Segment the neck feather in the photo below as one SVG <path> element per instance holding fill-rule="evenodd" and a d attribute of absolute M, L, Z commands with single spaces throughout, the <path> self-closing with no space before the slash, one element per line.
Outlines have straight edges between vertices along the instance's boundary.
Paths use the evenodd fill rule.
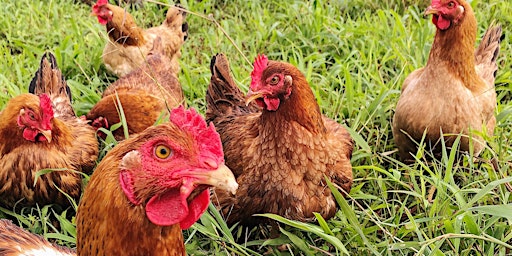
<path fill-rule="evenodd" d="M 108 4 L 109 9 L 113 12 L 112 20 L 108 21 L 106 25 L 107 32 L 111 41 L 119 43 L 125 45 L 136 46 L 140 46 L 145 43 L 144 34 L 144 30 L 138 27 L 133 18 L 127 11 L 120 7 L 113 5 Z"/>
<path fill-rule="evenodd" d="M 465 11 L 464 15 L 458 24 L 452 24 L 451 27 L 446 30 L 437 29 L 434 41 L 432 46 L 427 64 L 427 68 L 431 68 L 436 69 L 441 63 L 448 67 L 451 73 L 456 75 L 458 77 L 468 86 L 475 84 L 474 80 L 477 76 L 475 68 L 474 45 L 476 41 L 477 25 L 476 19 L 470 5 L 464 5 Z"/>
<path fill-rule="evenodd" d="M 277 111 L 270 111 L 264 110 L 262 114 L 262 122 L 270 122 L 274 123 L 274 127 L 281 127 L 275 122 L 289 121 L 287 122 L 295 121 L 313 133 L 325 133 L 326 131 L 321 112 L 311 89 L 305 78 L 295 76 L 293 79 L 292 92 L 288 99 L 281 99 L 281 103 Z"/>

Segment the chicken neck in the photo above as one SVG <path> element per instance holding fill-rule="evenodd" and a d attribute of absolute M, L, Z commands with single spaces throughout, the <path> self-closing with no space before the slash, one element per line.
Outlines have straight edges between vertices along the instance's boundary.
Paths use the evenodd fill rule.
<path fill-rule="evenodd" d="M 314 134 L 325 133 L 326 130 L 319 107 L 308 83 L 302 78 L 295 77 L 292 92 L 288 99 L 281 99 L 282 102 L 277 111 L 273 111 L 263 110 L 260 121 L 263 123 L 272 123 L 278 130 L 280 126 L 279 123 L 284 121 L 287 122 L 296 122 L 298 123 L 309 131 Z"/>
<path fill-rule="evenodd" d="M 110 38 L 113 42 L 125 45 L 136 46 L 140 46 L 145 44 L 144 32 L 142 28 L 138 27 L 133 18 L 127 11 L 120 7 L 113 5 L 108 4 L 109 9 L 112 10 L 113 14 L 112 20 L 108 21 L 106 25 L 107 32 Z"/>
<path fill-rule="evenodd" d="M 456 76 L 472 91 L 477 88 L 471 88 L 479 83 L 474 80 L 478 78 L 475 68 L 474 45 L 476 40 L 477 24 L 475 16 L 470 6 L 464 2 L 465 16 L 456 24 L 452 24 L 450 28 L 443 30 L 437 29 L 434 41 L 430 52 L 429 59 L 425 68 L 435 73 L 440 66 L 447 67 L 450 72 Z"/>

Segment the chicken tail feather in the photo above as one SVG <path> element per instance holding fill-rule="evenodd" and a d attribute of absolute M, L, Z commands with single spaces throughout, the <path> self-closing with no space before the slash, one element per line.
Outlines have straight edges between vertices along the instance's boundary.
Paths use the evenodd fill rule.
<path fill-rule="evenodd" d="M 477 68 L 479 74 L 486 82 L 490 84 L 494 84 L 494 79 L 495 79 L 498 67 L 496 63 L 500 48 L 500 43 L 503 39 L 502 30 L 501 26 L 492 24 L 487 30 L 480 43 L 475 53 L 475 57 Z"/>
<path fill-rule="evenodd" d="M 220 53 L 212 57 L 210 65 L 210 69 L 212 74 L 206 95 L 207 105 L 206 117 L 207 121 L 214 121 L 215 117 L 230 115 L 238 115 L 244 113 L 250 113 L 259 111 L 259 110 L 255 102 L 251 102 L 247 107 L 245 101 L 245 97 L 234 81 L 229 66 L 229 62 L 224 54 Z"/>
<path fill-rule="evenodd" d="M 41 60 L 39 69 L 36 72 L 29 86 L 29 92 L 38 95 L 45 93 L 48 94 L 54 105 L 55 116 L 75 116 L 71 103 L 72 98 L 70 89 L 66 82 L 62 73 L 58 67 L 55 57 L 52 53 L 46 51 Z"/>

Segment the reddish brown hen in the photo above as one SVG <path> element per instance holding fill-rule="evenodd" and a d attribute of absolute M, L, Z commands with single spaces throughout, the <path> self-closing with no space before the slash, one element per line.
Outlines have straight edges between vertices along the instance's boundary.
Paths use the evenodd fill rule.
<path fill-rule="evenodd" d="M 170 68 L 170 72 L 176 75 L 180 69 L 178 60 L 181 56 L 181 48 L 188 36 L 188 25 L 185 21 L 186 13 L 182 11 L 181 7 L 173 7 L 169 8 L 165 20 L 162 25 L 146 29 L 139 28 L 132 16 L 124 9 L 115 5 L 109 4 L 107 0 L 99 0 L 93 7 L 92 15 L 97 16 L 99 23 L 105 24 L 109 39 L 103 51 L 103 61 L 108 70 L 121 77 L 130 73 L 144 63 L 147 55 L 153 46 L 153 42 L 157 37 L 161 37 L 165 54 L 171 60 Z"/>
<path fill-rule="evenodd" d="M 270 61 L 264 56 L 259 56 L 254 63 L 254 69 L 251 74 L 252 80 L 246 106 L 246 99 L 231 78 L 228 61 L 224 55 L 220 54 L 212 58 L 211 67 L 212 77 L 207 93 L 207 120 L 213 121 L 221 137 L 227 165 L 234 173 L 240 186 L 236 196 L 218 191 L 212 201 L 219 206 L 230 224 L 240 221 L 243 225 L 252 226 L 263 220 L 251 216 L 255 213 L 275 213 L 290 219 L 302 221 L 314 221 L 313 212 L 317 212 L 327 219 L 333 217 L 337 209 L 336 203 L 325 181 L 325 176 L 349 193 L 352 182 L 352 167 L 350 161 L 353 148 L 353 142 L 346 129 L 335 121 L 322 115 L 312 91 L 303 74 L 294 66 L 285 62 Z"/>
<path fill-rule="evenodd" d="M 435 37 L 426 66 L 413 72 L 405 79 L 397 106 L 393 121 L 393 133 L 395 141 L 402 159 L 407 160 L 412 159 L 417 150 L 416 142 L 420 142 L 425 132 L 427 150 L 431 151 L 438 157 L 441 150 L 440 138 L 442 129 L 446 145 L 450 148 L 458 134 L 463 134 L 460 143 L 460 151 L 469 151 L 472 144 L 475 157 L 484 149 L 485 142 L 481 137 L 470 131 L 485 132 L 492 136 L 496 120 L 494 114 L 496 106 L 496 94 L 494 88 L 494 82 L 497 70 L 496 60 L 498 55 L 501 32 L 501 26 L 491 26 L 487 31 L 475 53 L 474 47 L 477 31 L 477 22 L 471 6 L 463 0 L 433 0 L 425 13 L 433 16 L 432 21 L 437 29 Z"/>
<path fill-rule="evenodd" d="M 118 97 L 124 113 L 128 128 L 128 133 L 133 134 L 141 132 L 150 126 L 167 113 L 169 109 L 184 103 L 184 98 L 181 86 L 176 76 L 171 72 L 172 64 L 169 59 L 163 53 L 163 49 L 161 39 L 157 38 L 154 42 L 154 46 L 147 58 L 147 62 L 129 74 L 121 78 L 109 86 L 103 93 L 102 98 L 90 111 L 87 115 L 87 119 L 92 121 L 92 124 L 96 129 L 101 127 L 106 128 L 112 125 L 120 122 L 120 109 L 117 98 Z M 121 140 L 126 137 L 121 127 L 113 132 L 116 139 Z"/>
<path fill-rule="evenodd" d="M 187 229 L 198 219 L 208 206 L 210 201 L 209 187 L 213 186 L 231 193 L 235 192 L 238 186 L 232 173 L 225 165 L 220 138 L 213 125 L 207 126 L 203 118 L 193 110 L 186 111 L 181 107 L 172 111 L 170 122 L 152 127 L 118 144 L 103 159 L 92 176 L 78 207 L 77 219 L 77 255 L 160 255 L 186 255 L 181 229 Z M 37 243 L 37 252 L 46 252 L 50 255 L 56 247 L 49 245 L 46 241 L 21 231 L 10 223 L 0 221 L 0 252 L 25 252 L 34 247 L 32 243 Z"/>
<path fill-rule="evenodd" d="M 48 53 L 43 56 L 40 67 L 32 81 L 29 90 L 32 94 L 22 94 L 10 100 L 0 115 L 0 206 L 11 208 L 17 203 L 21 206 L 34 205 L 38 203 L 42 205 L 54 203 L 65 206 L 70 204 L 63 192 L 78 201 L 81 193 L 81 176 L 76 171 L 89 173 L 96 163 L 98 152 L 98 144 L 94 130 L 81 118 L 76 117 L 71 105 L 69 89 L 56 63 L 55 57 Z M 37 172 L 46 169 L 57 169 L 57 170 L 39 177 L 34 186 L 34 181 Z"/>

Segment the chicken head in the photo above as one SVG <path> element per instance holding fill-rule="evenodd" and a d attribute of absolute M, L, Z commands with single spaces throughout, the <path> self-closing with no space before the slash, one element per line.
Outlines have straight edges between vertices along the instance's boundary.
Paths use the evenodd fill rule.
<path fill-rule="evenodd" d="M 273 68 L 273 67 L 265 55 L 258 55 L 254 63 L 254 68 L 251 74 L 251 82 L 250 89 L 247 95 L 247 104 L 252 101 L 255 100 L 259 106 L 266 110 L 273 111 L 277 110 L 282 100 L 288 99 L 292 91 L 292 85 L 293 79 L 290 74 L 285 73 L 286 69 L 278 68 Z"/>
<path fill-rule="evenodd" d="M 23 130 L 23 138 L 29 141 L 46 141 L 51 142 L 52 138 L 52 119 L 54 118 L 54 114 L 51 100 L 47 94 L 41 94 L 39 97 L 39 106 L 29 106 L 25 104 L 20 110 L 17 120 L 17 124 L 19 128 Z M 38 96 L 29 95 L 25 95 L 21 98 L 30 97 L 35 99 Z"/>
<path fill-rule="evenodd" d="M 445 30 L 449 28 L 453 23 L 453 25 L 458 24 L 464 15 L 465 9 L 463 5 L 459 2 L 455 0 L 432 0 L 431 4 L 425 11 L 424 16 L 432 14 L 432 22 L 437 28 L 441 30 Z"/>
<path fill-rule="evenodd" d="M 112 20 L 113 14 L 113 13 L 108 7 L 108 0 L 98 0 L 98 2 L 93 6 L 93 10 L 91 14 L 92 15 L 97 16 L 99 24 L 105 25 L 108 21 Z"/>
<path fill-rule="evenodd" d="M 193 110 L 185 111 L 183 107 L 179 107 L 171 112 L 171 123 L 176 126 L 174 134 L 169 135 L 153 136 L 143 144 L 139 149 L 128 152 L 122 159 L 120 166 L 121 171 L 119 177 L 122 190 L 131 203 L 135 205 L 144 205 L 147 217 L 152 223 L 162 226 L 167 226 L 179 223 L 182 229 L 187 229 L 195 222 L 206 209 L 210 201 L 210 195 L 207 188 L 211 186 L 220 187 L 234 193 L 238 186 L 232 173 L 224 164 L 224 158 L 220 138 L 213 125 L 207 126 L 203 118 Z"/>

